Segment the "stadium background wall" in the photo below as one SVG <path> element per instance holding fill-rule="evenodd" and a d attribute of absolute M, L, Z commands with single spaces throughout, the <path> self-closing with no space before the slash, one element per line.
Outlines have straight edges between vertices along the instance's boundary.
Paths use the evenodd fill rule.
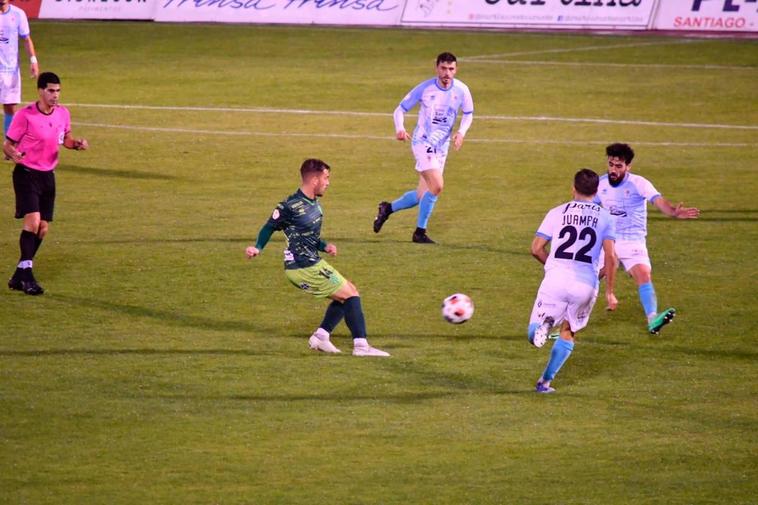
<path fill-rule="evenodd" d="M 524 0 L 524 4 L 512 5 L 504 0 L 461 0 L 453 1 L 431 0 L 12 0 L 13 4 L 23 9 L 30 19 L 84 19 L 149 20 L 163 22 L 196 22 L 381 26 L 548 29 L 629 30 L 740 33 L 748 35 L 758 33 L 758 3 L 754 0 Z"/>

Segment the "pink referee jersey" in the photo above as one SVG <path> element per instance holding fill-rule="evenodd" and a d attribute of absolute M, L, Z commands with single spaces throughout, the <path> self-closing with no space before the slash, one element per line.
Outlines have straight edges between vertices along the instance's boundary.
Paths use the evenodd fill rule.
<path fill-rule="evenodd" d="M 22 164 L 26 167 L 41 171 L 53 171 L 58 163 L 59 146 L 63 144 L 65 136 L 70 132 L 70 112 L 64 107 L 58 104 L 50 114 L 43 114 L 34 102 L 24 107 L 15 114 L 10 127 L 6 135 L 9 140 L 19 143 L 16 147 L 18 151 L 25 153 Z"/>

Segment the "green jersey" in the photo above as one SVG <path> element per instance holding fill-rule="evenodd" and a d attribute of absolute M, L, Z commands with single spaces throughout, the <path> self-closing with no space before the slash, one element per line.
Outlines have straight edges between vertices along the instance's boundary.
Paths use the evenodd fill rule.
<path fill-rule="evenodd" d="M 320 261 L 319 251 L 324 250 L 325 244 L 320 238 L 323 213 L 318 199 L 310 199 L 299 190 L 284 201 L 278 204 L 265 226 L 275 230 L 283 231 L 287 242 L 287 246 L 284 252 L 284 263 L 285 269 L 295 269 L 311 267 Z"/>

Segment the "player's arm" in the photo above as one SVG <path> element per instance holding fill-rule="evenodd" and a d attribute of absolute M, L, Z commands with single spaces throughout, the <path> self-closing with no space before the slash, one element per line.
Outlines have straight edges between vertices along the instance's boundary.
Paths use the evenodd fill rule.
<path fill-rule="evenodd" d="M 404 118 L 405 112 L 400 104 L 395 110 L 393 114 L 394 124 L 395 124 L 396 140 L 402 141 L 409 140 L 411 137 L 405 129 L 404 124 Z"/>
<path fill-rule="evenodd" d="M 14 141 L 7 137 L 6 138 L 3 145 L 3 151 L 6 156 L 16 163 L 22 163 L 24 158 L 25 154 L 17 150 L 18 142 Z"/>
<path fill-rule="evenodd" d="M 31 77 L 35 79 L 39 77 L 39 66 L 34 45 L 30 34 L 22 39 L 24 42 L 27 54 L 30 60 L 30 65 Z"/>
<path fill-rule="evenodd" d="M 603 240 L 604 261 L 604 265 L 602 269 L 605 273 L 606 281 L 606 288 L 605 293 L 607 305 L 607 309 L 612 311 L 616 309 L 618 302 L 614 293 L 615 283 L 615 279 L 617 271 L 617 258 L 615 254 L 614 240 L 608 239 Z"/>
<path fill-rule="evenodd" d="M 694 219 L 698 217 L 700 213 L 699 208 L 689 207 L 684 207 L 682 201 L 675 206 L 661 196 L 658 196 L 652 203 L 665 215 L 679 219 Z"/>
<path fill-rule="evenodd" d="M 88 149 L 88 143 L 86 139 L 82 138 L 75 139 L 71 134 L 70 131 L 65 134 L 63 145 L 68 149 L 79 150 L 84 150 Z"/>
<path fill-rule="evenodd" d="M 255 245 L 246 248 L 246 254 L 249 259 L 251 259 L 259 255 L 269 241 L 275 230 L 274 226 L 270 222 L 266 222 L 260 230 L 257 237 Z"/>
<path fill-rule="evenodd" d="M 325 252 L 332 256 L 337 256 L 337 246 L 322 239 L 321 239 L 318 247 L 319 251 Z"/>
<path fill-rule="evenodd" d="M 458 130 L 453 137 L 453 145 L 455 150 L 458 151 L 462 146 L 464 138 L 473 121 L 473 114 L 474 108 L 473 99 L 467 87 L 465 89 L 462 106 L 462 111 L 463 115 L 461 119 L 460 125 Z"/>
<path fill-rule="evenodd" d="M 536 235 L 533 240 L 531 247 L 531 253 L 534 258 L 538 260 L 541 264 L 545 264 L 548 258 L 548 252 L 547 247 L 549 240 L 541 235 Z"/>

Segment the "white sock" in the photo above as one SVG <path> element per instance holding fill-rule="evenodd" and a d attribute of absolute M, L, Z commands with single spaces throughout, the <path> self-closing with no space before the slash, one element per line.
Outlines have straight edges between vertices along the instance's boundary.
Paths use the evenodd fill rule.
<path fill-rule="evenodd" d="M 354 340 L 353 338 L 354 347 L 360 347 L 362 348 L 369 347 L 369 345 L 366 338 L 355 338 Z"/>
<path fill-rule="evenodd" d="M 329 340 L 330 335 L 327 331 L 322 328 L 318 328 L 314 333 L 315 336 L 321 340 Z"/>

